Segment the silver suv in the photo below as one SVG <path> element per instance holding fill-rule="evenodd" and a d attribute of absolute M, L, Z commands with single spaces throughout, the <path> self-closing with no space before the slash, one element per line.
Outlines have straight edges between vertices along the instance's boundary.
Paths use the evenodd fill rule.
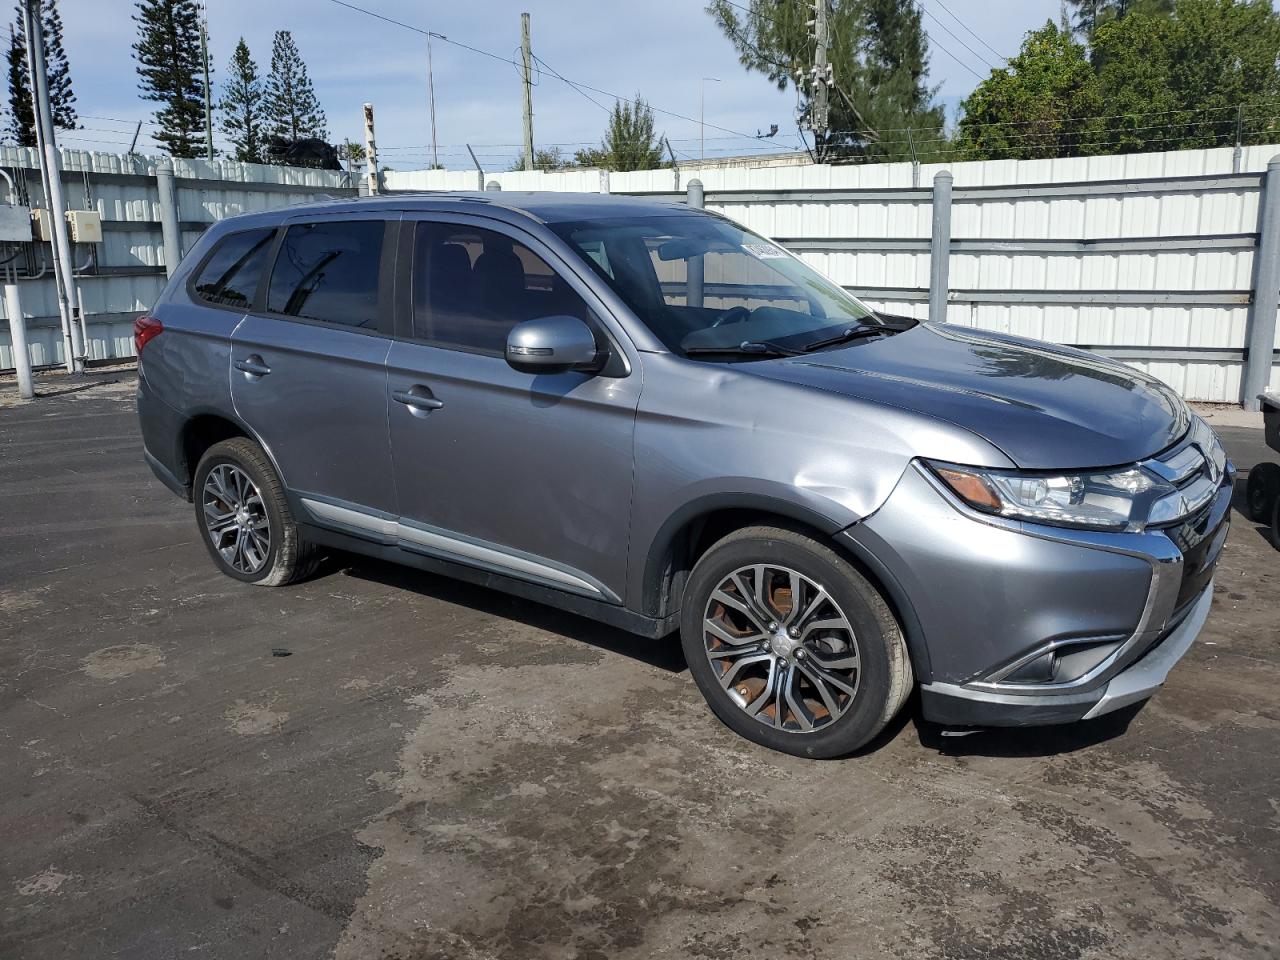
<path fill-rule="evenodd" d="M 722 217 L 674 203 L 596 195 L 492 193 L 393 197 L 307 206 L 226 220 L 209 230 L 179 267 L 150 316 L 138 319 L 139 408 L 148 464 L 172 491 L 193 501 L 202 539 L 221 571 L 248 584 L 282 585 L 309 575 L 322 549 L 356 551 L 500 589 L 658 639 L 678 630 L 692 676 L 718 718 L 741 735 L 774 749 L 814 758 L 844 755 L 869 742 L 919 686 L 924 718 L 960 726 L 1050 724 L 1095 717 L 1151 696 L 1193 641 L 1210 610 L 1213 571 L 1226 534 L 1234 471 L 1214 433 L 1166 386 L 1118 363 L 1068 348 L 877 313 L 774 243 Z"/>

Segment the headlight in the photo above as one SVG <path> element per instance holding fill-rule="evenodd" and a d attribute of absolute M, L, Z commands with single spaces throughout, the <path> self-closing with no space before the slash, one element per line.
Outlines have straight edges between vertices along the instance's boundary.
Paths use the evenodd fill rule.
<path fill-rule="evenodd" d="M 990 514 L 1054 525 L 1105 530 L 1141 530 L 1145 524 L 1151 502 L 1176 490 L 1173 486 L 1136 466 L 1109 472 L 1051 474 L 992 470 L 930 462 L 929 467 L 954 493 L 973 508 Z"/>

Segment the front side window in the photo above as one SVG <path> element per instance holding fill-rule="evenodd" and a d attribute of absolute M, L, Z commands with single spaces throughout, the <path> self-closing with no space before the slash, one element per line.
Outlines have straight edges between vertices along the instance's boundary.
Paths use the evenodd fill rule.
<path fill-rule="evenodd" d="M 510 329 L 520 322 L 553 315 L 572 315 L 590 323 L 590 310 L 580 296 L 536 253 L 512 238 L 498 232 L 454 224 L 422 222 L 418 225 L 415 242 L 413 281 L 413 337 L 441 346 L 502 355 Z"/>
<path fill-rule="evenodd" d="M 570 244 L 669 349 L 679 353 L 710 354 L 735 351 L 745 342 L 762 343 L 788 350 L 802 350 L 852 328 L 880 325 L 874 313 L 851 295 L 773 243 L 730 222 L 713 216 L 674 215 L 552 224 L 551 228 Z"/>
<path fill-rule="evenodd" d="M 204 263 L 194 281 L 194 289 L 197 295 L 206 302 L 248 310 L 253 302 L 275 232 L 274 227 L 233 233 L 216 242 L 212 253 Z"/>
<path fill-rule="evenodd" d="M 268 310 L 275 313 L 342 326 L 376 329 L 378 324 L 379 271 L 385 227 L 383 221 L 333 221 L 289 226 L 273 269 L 268 290 Z"/>

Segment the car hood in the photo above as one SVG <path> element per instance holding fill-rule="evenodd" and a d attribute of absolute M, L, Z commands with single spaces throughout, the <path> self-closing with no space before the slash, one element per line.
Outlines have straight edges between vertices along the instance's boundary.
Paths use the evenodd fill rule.
<path fill-rule="evenodd" d="M 1074 349 L 961 327 L 923 323 L 903 332 L 801 357 L 749 365 L 752 373 L 904 409 L 955 424 L 997 445 L 1016 465 L 1030 469 L 1072 469 L 1126 464 L 1151 456 L 1177 441 L 1189 426 L 1188 407 L 1167 385 L 1116 362 Z"/>

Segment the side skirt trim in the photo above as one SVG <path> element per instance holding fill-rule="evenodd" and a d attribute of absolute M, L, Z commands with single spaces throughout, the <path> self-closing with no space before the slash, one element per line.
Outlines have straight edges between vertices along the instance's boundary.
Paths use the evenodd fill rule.
<path fill-rule="evenodd" d="M 332 523 L 372 535 L 382 542 L 393 539 L 402 549 L 429 554 L 449 561 L 478 567 L 505 575 L 547 584 L 602 599 L 612 603 L 621 603 L 620 598 L 601 583 L 578 571 L 573 571 L 521 553 L 424 525 L 416 524 L 304 495 L 300 502 L 316 520 Z"/>

